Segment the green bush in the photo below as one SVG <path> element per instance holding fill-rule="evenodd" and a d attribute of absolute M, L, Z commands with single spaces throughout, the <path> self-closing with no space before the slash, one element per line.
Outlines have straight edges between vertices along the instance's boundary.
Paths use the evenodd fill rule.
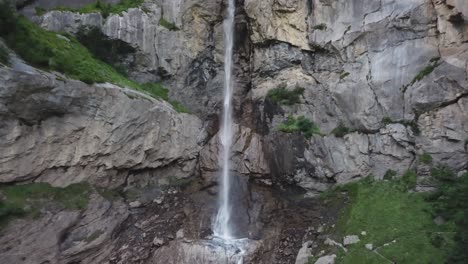
<path fill-rule="evenodd" d="M 436 57 L 438 58 L 433 58 L 430 60 L 430 64 L 421 70 L 414 78 L 411 83 L 411 85 L 421 80 L 426 76 L 433 72 L 433 71 L 436 67 L 440 65 L 439 62 L 440 58 Z"/>
<path fill-rule="evenodd" d="M 397 176 L 397 172 L 393 170 L 387 170 L 383 178 L 385 180 L 392 180 Z"/>
<path fill-rule="evenodd" d="M 424 164 L 428 165 L 432 163 L 432 157 L 431 155 L 427 153 L 423 153 L 423 154 L 419 156 L 419 161 L 423 163 Z"/>
<path fill-rule="evenodd" d="M 300 102 L 300 98 L 303 94 L 305 90 L 304 88 L 300 87 L 296 87 L 294 90 L 290 91 L 286 89 L 286 85 L 282 85 L 278 87 L 273 89 L 268 92 L 267 97 L 272 101 L 280 104 L 287 105 L 292 105 L 296 104 Z"/>
<path fill-rule="evenodd" d="M 342 123 L 340 123 L 336 128 L 331 131 L 331 134 L 335 135 L 337 137 L 343 137 L 347 134 L 351 133 L 352 131 Z"/>
<path fill-rule="evenodd" d="M 298 117 L 297 119 L 291 116 L 289 116 L 286 121 L 278 126 L 278 130 L 287 133 L 302 132 L 306 138 L 310 138 L 313 134 L 316 134 L 321 135 L 319 127 L 313 122 L 303 116 Z"/>
<path fill-rule="evenodd" d="M 181 29 L 179 28 L 175 25 L 175 24 L 168 21 L 162 17 L 161 18 L 159 21 L 159 24 L 164 27 L 171 31 L 177 31 Z"/>
<path fill-rule="evenodd" d="M 415 188 L 417 183 L 417 173 L 413 170 L 407 170 L 403 175 L 398 181 L 399 186 L 402 191 L 407 191 Z"/>

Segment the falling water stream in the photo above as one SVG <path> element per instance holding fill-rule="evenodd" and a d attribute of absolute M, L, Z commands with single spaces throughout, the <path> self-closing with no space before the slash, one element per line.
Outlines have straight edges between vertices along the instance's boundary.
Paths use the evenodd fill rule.
<path fill-rule="evenodd" d="M 232 105 L 232 95 L 233 91 L 232 74 L 233 49 L 234 41 L 234 34 L 235 0 L 229 0 L 228 12 L 227 17 L 224 21 L 225 57 L 224 58 L 225 67 L 223 114 L 220 135 L 220 139 L 222 146 L 221 162 L 220 166 L 222 167 L 220 197 L 219 195 L 220 204 L 214 226 L 214 232 L 217 237 L 227 240 L 233 239 L 230 223 L 231 214 L 230 193 L 230 156 L 233 134 Z"/>
<path fill-rule="evenodd" d="M 224 69 L 225 73 L 224 80 L 224 90 L 223 113 L 220 134 L 220 140 L 222 145 L 221 162 L 222 172 L 220 182 L 219 207 L 213 227 L 215 238 L 225 245 L 226 247 L 235 248 L 237 252 L 236 261 L 239 264 L 243 263 L 243 259 L 242 255 L 244 254 L 243 244 L 246 239 L 239 239 L 234 237 L 232 231 L 231 213 L 232 207 L 230 199 L 231 192 L 230 173 L 230 158 L 233 133 L 232 103 L 233 89 L 232 73 L 233 61 L 234 32 L 235 18 L 235 0 L 228 0 L 228 12 L 223 24 L 224 30 L 225 49 L 224 60 Z"/>

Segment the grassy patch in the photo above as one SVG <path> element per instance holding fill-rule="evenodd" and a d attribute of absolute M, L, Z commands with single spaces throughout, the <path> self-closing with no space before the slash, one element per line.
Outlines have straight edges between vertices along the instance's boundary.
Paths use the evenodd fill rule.
<path fill-rule="evenodd" d="M 15 17 L 16 21 L 13 27 L 15 30 L 2 35 L 5 39 L 8 45 L 14 49 L 16 53 L 33 66 L 47 70 L 57 71 L 65 74 L 70 78 L 80 80 L 88 84 L 109 82 L 122 87 L 128 87 L 147 94 L 152 97 L 162 99 L 168 101 L 167 90 L 159 84 L 147 84 L 143 85 L 130 80 L 125 77 L 109 65 L 100 60 L 96 59 L 94 55 L 76 39 L 69 34 L 61 35 L 43 29 L 21 17 Z M 99 49 L 95 47 L 95 52 L 100 54 L 100 49 L 106 48 L 127 49 L 119 45 L 109 44 L 110 46 L 103 45 Z M 188 111 L 179 103 L 170 101 L 176 110 L 184 112 Z M 89 38 L 90 46 L 92 46 L 91 40 L 96 38 Z M 105 53 L 109 56 L 117 53 Z M 4 19 L 0 18 L 0 22 Z"/>
<path fill-rule="evenodd" d="M 401 178 L 388 181 L 374 181 L 370 178 L 339 187 L 334 192 L 346 192 L 350 198 L 350 202 L 339 218 L 334 232 L 340 237 L 354 234 L 360 236 L 361 241 L 349 247 L 349 252 L 341 254 L 337 262 L 342 263 L 387 263 L 387 259 L 396 263 L 444 263 L 446 251 L 446 246 L 450 244 L 450 226 L 438 226 L 433 223 L 431 212 L 432 205 L 424 199 L 425 194 L 408 192 L 415 184 L 415 173 L 410 171 Z M 373 244 L 377 253 L 366 249 L 364 245 L 369 243 Z M 433 240 L 436 234 L 446 234 L 439 239 Z M 361 231 L 366 231 L 367 235 L 360 235 Z M 383 246 L 386 242 L 390 245 Z"/>
<path fill-rule="evenodd" d="M 137 8 L 145 1 L 141 0 L 122 0 L 116 4 L 108 4 L 98 0 L 94 3 L 92 3 L 77 9 L 66 7 L 58 7 L 53 10 L 68 11 L 78 13 L 100 13 L 105 18 L 112 14 L 120 14 L 126 11 L 131 8 Z"/>
<path fill-rule="evenodd" d="M 432 162 L 432 157 L 431 155 L 427 153 L 423 153 L 423 154 L 419 156 L 419 161 L 423 163 L 423 164 L 430 165 Z"/>
<path fill-rule="evenodd" d="M 286 121 L 278 126 L 278 130 L 287 133 L 302 132 L 306 138 L 309 138 L 314 134 L 322 135 L 321 134 L 319 127 L 313 122 L 303 116 L 296 118 L 289 116 Z"/>
<path fill-rule="evenodd" d="M 419 72 L 414 78 L 411 83 L 411 85 L 421 80 L 426 76 L 433 72 L 433 71 L 436 67 L 440 65 L 439 62 L 440 58 L 436 57 L 438 58 L 432 58 L 430 61 L 429 65 L 428 65 Z"/>
<path fill-rule="evenodd" d="M 268 92 L 267 97 L 272 101 L 280 104 L 287 105 L 292 105 L 296 104 L 300 102 L 300 98 L 303 94 L 305 89 L 301 87 L 297 87 L 293 90 L 291 91 L 286 89 L 286 85 L 282 85 L 278 87 L 273 89 Z"/>
<path fill-rule="evenodd" d="M 343 137 L 347 134 L 351 133 L 352 131 L 351 129 L 347 127 L 342 123 L 341 122 L 338 126 L 331 131 L 331 134 L 335 135 L 337 137 Z"/>
<path fill-rule="evenodd" d="M 179 28 L 175 25 L 175 24 L 168 21 L 162 17 L 161 18 L 159 21 L 159 24 L 167 29 L 171 31 L 178 31 L 181 29 Z"/>
<path fill-rule="evenodd" d="M 28 215 L 39 215 L 42 208 L 45 204 L 52 202 L 67 210 L 79 210 L 84 209 L 88 206 L 89 195 L 91 191 L 91 187 L 85 183 L 73 184 L 64 188 L 57 188 L 45 183 L 33 183 L 31 184 L 7 186 L 0 187 L 0 192 L 4 199 L 0 203 L 0 224 L 2 225 L 6 224 L 11 219 Z"/>

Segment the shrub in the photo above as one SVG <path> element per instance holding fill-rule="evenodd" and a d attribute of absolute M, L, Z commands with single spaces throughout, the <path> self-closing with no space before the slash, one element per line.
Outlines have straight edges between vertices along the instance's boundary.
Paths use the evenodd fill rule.
<path fill-rule="evenodd" d="M 177 31 L 181 29 L 179 28 L 175 25 L 175 24 L 168 21 L 162 17 L 161 18 L 159 21 L 159 24 L 164 27 L 171 31 Z"/>
<path fill-rule="evenodd" d="M 410 190 L 415 188 L 417 183 L 417 175 L 415 171 L 413 170 L 407 170 L 403 175 L 398 181 L 398 183 L 402 191 L 405 191 Z"/>
<path fill-rule="evenodd" d="M 430 61 L 430 64 L 421 70 L 414 78 L 411 83 L 411 85 L 421 80 L 426 76 L 430 74 L 436 67 L 440 65 L 439 62 L 440 58 L 438 57 L 434 58 L 433 57 Z"/>
<path fill-rule="evenodd" d="M 431 155 L 427 153 L 423 153 L 423 154 L 419 156 L 419 161 L 423 163 L 424 164 L 428 165 L 432 163 L 432 157 Z"/>
<path fill-rule="evenodd" d="M 287 120 L 283 123 L 279 125 L 278 130 L 287 133 L 302 132 L 306 138 L 310 138 L 313 134 L 316 134 L 321 135 L 320 130 L 316 124 L 303 116 L 298 117 L 297 119 L 291 116 L 289 116 Z"/>
<path fill-rule="evenodd" d="M 346 134 L 351 133 L 351 129 L 350 129 L 347 127 L 342 123 L 340 123 L 336 128 L 331 131 L 331 133 L 337 137 L 344 137 Z"/>
<path fill-rule="evenodd" d="M 383 178 L 385 180 L 390 180 L 394 179 L 397 175 L 397 172 L 393 170 L 387 170 Z"/>
<path fill-rule="evenodd" d="M 300 98 L 303 94 L 305 90 L 304 88 L 300 87 L 296 87 L 294 90 L 290 91 L 286 89 L 286 85 L 282 85 L 273 89 L 268 92 L 267 97 L 272 101 L 280 104 L 287 105 L 292 105 L 296 104 L 300 102 Z"/>

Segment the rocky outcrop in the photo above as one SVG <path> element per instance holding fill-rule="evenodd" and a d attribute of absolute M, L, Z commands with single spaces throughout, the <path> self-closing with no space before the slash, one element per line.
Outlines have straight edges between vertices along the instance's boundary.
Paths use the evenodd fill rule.
<path fill-rule="evenodd" d="M 108 84 L 90 86 L 78 81 L 65 80 L 51 74 L 23 72 L 2 68 L 0 76 L 0 117 L 1 121 L 0 181 L 4 183 L 19 181 L 44 181 L 59 186 L 65 186 L 72 183 L 87 181 L 103 186 L 118 186 L 123 184 L 131 171 L 148 170 L 167 170 L 171 168 L 172 176 L 179 178 L 193 175 L 199 151 L 205 136 L 200 119 L 192 115 L 176 113 L 168 103 L 154 99 L 129 89 L 124 89 Z"/>
<path fill-rule="evenodd" d="M 128 216 L 127 207 L 120 201 L 109 202 L 97 194 L 93 194 L 87 209 L 82 212 L 74 211 L 60 211 L 52 210 L 40 215 L 37 219 L 25 219 L 18 220 L 8 226 L 2 233 L 0 237 L 0 257 L 7 263 L 67 263 L 77 261 L 88 263 L 101 263 L 106 254 L 112 247 L 110 242 L 115 231 L 118 227 Z"/>

